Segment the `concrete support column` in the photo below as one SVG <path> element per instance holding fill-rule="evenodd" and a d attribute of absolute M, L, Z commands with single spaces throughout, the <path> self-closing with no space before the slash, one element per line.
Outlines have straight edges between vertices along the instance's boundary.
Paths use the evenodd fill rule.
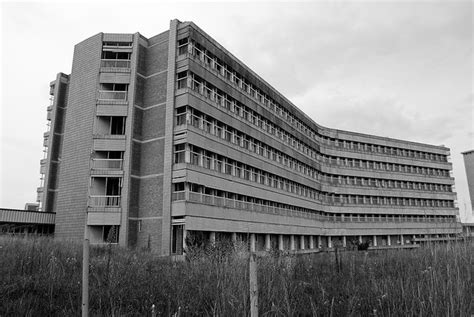
<path fill-rule="evenodd" d="M 232 241 L 233 245 L 236 245 L 237 241 L 237 234 L 238 233 L 234 232 L 232 234 Z"/>
<path fill-rule="evenodd" d="M 390 246 L 391 246 L 391 240 L 390 235 L 387 235 L 387 245 Z"/>
<path fill-rule="evenodd" d="M 376 248 L 377 244 L 377 237 L 375 234 L 373 237 L 373 246 L 375 246 Z"/>
<path fill-rule="evenodd" d="M 347 247 L 347 241 L 346 236 L 343 236 L 342 239 L 342 245 L 344 248 Z"/>
<path fill-rule="evenodd" d="M 311 236 L 309 236 L 309 249 L 314 249 L 314 238 L 311 234 Z"/>
<path fill-rule="evenodd" d="M 300 249 L 303 250 L 305 249 L 305 241 L 304 237 L 305 239 L 304 235 L 301 235 L 300 238 Z"/>
<path fill-rule="evenodd" d="M 270 251 L 271 249 L 271 239 L 270 234 L 266 234 L 265 237 L 265 249 L 266 251 Z"/>
<path fill-rule="evenodd" d="M 359 235 L 359 243 L 362 243 L 363 241 L 362 237 L 363 236 Z"/>
<path fill-rule="evenodd" d="M 332 243 L 331 236 L 328 236 L 327 238 L 328 244 L 328 248 L 332 248 Z"/>
<path fill-rule="evenodd" d="M 320 248 L 322 247 L 322 240 L 321 236 L 318 236 L 317 239 L 318 244 L 317 247 Z"/>
<path fill-rule="evenodd" d="M 278 247 L 280 251 L 283 251 L 284 249 L 284 243 L 283 236 L 281 233 L 278 237 Z"/>
<path fill-rule="evenodd" d="M 250 236 L 250 252 L 255 252 L 256 250 L 256 235 L 253 233 L 251 233 Z"/>
<path fill-rule="evenodd" d="M 210 240 L 209 238 L 211 245 L 215 245 L 216 239 L 216 233 L 214 232 L 210 232 Z"/>
<path fill-rule="evenodd" d="M 400 244 L 403 245 L 404 245 L 404 239 L 403 235 L 400 235 Z"/>
<path fill-rule="evenodd" d="M 290 235 L 290 250 L 295 250 L 295 239 L 294 235 Z"/>

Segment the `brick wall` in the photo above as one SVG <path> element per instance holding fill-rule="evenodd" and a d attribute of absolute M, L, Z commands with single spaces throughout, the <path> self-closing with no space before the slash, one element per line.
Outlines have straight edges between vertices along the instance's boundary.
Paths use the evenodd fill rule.
<path fill-rule="evenodd" d="M 161 231 L 163 208 L 163 182 L 165 121 L 166 89 L 168 57 L 167 31 L 155 39 L 149 46 L 138 45 L 138 59 L 133 117 L 131 156 L 131 173 L 129 197 L 129 245 L 138 248 L 149 248 L 154 252 L 161 253 Z M 138 221 L 141 223 L 139 231 Z"/>
<path fill-rule="evenodd" d="M 84 227 L 86 219 L 86 213 L 90 171 L 89 169 L 90 153 L 92 141 L 93 126 L 95 115 L 97 83 L 100 63 L 102 40 L 102 34 L 97 34 L 75 46 L 73 64 L 69 87 L 68 104 L 65 120 L 65 130 L 60 170 L 59 191 L 57 196 L 56 223 L 55 236 L 59 238 L 72 239 L 81 239 L 84 234 Z"/>

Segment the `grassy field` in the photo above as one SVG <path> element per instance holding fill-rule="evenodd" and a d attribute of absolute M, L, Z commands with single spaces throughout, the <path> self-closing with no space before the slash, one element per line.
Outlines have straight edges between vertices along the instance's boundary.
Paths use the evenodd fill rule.
<path fill-rule="evenodd" d="M 398 250 L 370 252 L 341 252 L 337 261 L 333 252 L 293 257 L 280 257 L 276 254 L 258 259 L 259 312 L 261 316 L 471 316 L 474 291 L 472 281 L 474 243 L 470 242 L 434 245 L 414 250 Z M 145 252 L 135 252 L 109 247 L 95 248 L 91 251 L 90 306 L 92 316 L 150 316 L 152 303 L 156 306 L 157 316 L 191 316 L 244 316 L 249 314 L 248 259 L 240 253 L 226 252 L 228 248 L 219 246 L 188 262 L 172 262 Z M 80 316 L 81 298 L 82 245 L 54 241 L 50 239 L 23 239 L 0 236 L 0 316 Z"/>

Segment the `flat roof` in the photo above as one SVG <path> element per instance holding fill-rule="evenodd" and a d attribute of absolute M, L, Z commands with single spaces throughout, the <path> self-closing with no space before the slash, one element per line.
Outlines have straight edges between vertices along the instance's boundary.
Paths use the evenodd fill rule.
<path fill-rule="evenodd" d="M 474 153 L 474 149 L 472 150 L 470 150 L 462 152 L 460 153 L 464 155 Z"/>
<path fill-rule="evenodd" d="M 55 224 L 55 212 L 50 212 L 32 211 L 17 209 L 10 209 L 0 208 L 0 222 L 7 223 L 19 223 L 42 224 Z"/>

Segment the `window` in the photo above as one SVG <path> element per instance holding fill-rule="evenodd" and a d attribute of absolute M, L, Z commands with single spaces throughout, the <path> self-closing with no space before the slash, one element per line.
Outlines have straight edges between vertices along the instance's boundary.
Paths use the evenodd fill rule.
<path fill-rule="evenodd" d="M 174 154 L 175 159 L 174 162 L 175 164 L 180 163 L 185 163 L 185 144 L 177 144 L 179 145 L 175 145 L 175 156 Z"/>
<path fill-rule="evenodd" d="M 188 50 L 188 38 L 185 38 L 178 41 L 178 53 L 179 57 L 181 55 L 187 54 Z"/>
<path fill-rule="evenodd" d="M 187 88 L 187 78 L 188 76 L 186 71 L 185 71 L 177 74 L 177 88 L 180 89 Z"/>
<path fill-rule="evenodd" d="M 186 116 L 187 112 L 186 111 L 186 107 L 181 107 L 177 109 L 176 110 L 176 126 L 178 126 L 186 124 Z"/>
<path fill-rule="evenodd" d="M 115 117 L 111 117 L 110 132 L 111 135 L 124 135 L 125 133 L 125 117 L 117 117 L 113 116 Z"/>

